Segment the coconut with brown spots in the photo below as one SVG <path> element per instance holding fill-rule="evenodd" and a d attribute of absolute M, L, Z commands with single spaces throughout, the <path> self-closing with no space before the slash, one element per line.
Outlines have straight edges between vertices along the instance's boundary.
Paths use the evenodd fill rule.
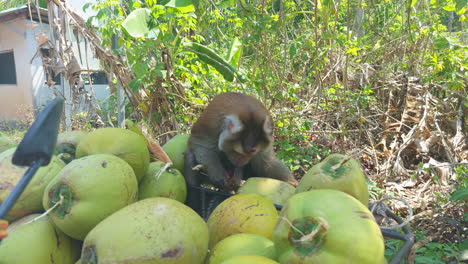
<path fill-rule="evenodd" d="M 108 154 L 96 154 L 74 160 L 65 166 L 59 174 L 47 185 L 43 198 L 43 204 L 44 208 L 49 209 L 57 203 L 60 204 L 49 213 L 55 224 L 64 232 L 71 237 L 79 240 L 83 240 L 88 232 L 102 220 L 116 211 L 136 200 L 138 187 L 137 180 L 132 168 L 123 160 L 115 156 Z"/>
<path fill-rule="evenodd" d="M 247 179 L 245 183 L 239 188 L 238 193 L 256 193 L 264 196 L 274 203 L 281 206 L 285 203 L 287 199 L 295 193 L 295 187 L 289 183 L 275 179 L 270 178 L 258 177 L 252 177 Z"/>
<path fill-rule="evenodd" d="M 78 144 L 76 151 L 76 157 L 79 158 L 89 155 L 98 154 L 112 154 L 126 161 L 133 169 L 138 181 L 143 177 L 148 168 L 150 160 L 150 156 L 145 139 L 140 135 L 132 131 L 126 129 L 120 128 L 106 127 L 108 128 L 101 128 L 91 132 L 82 139 Z"/>
<path fill-rule="evenodd" d="M 239 194 L 232 196 L 225 200 L 214 209 L 207 222 L 210 233 L 210 248 L 213 248 L 219 241 L 231 235 L 239 233 L 249 233 L 261 235 L 269 239 L 272 239 L 272 233 L 278 217 L 277 211 L 273 203 L 262 195 L 251 193 L 244 194 Z"/>
<path fill-rule="evenodd" d="M 243 255 L 249 255 L 262 256 L 276 261 L 277 256 L 276 251 L 274 244 L 271 240 L 259 235 L 253 234 L 244 233 L 240 233 L 229 236 L 216 244 L 214 248 L 210 251 L 208 259 L 207 264 L 220 264 L 224 261 L 233 257 Z"/>
<path fill-rule="evenodd" d="M 202 264 L 207 253 L 208 243 L 208 229 L 206 224 L 196 212 L 184 204 L 172 199 L 161 197 L 143 199 L 118 211 L 102 221 L 89 233 L 84 242 L 81 259 L 82 264 L 110 263 L 115 264 L 141 264 L 145 263 L 170 264 Z"/>

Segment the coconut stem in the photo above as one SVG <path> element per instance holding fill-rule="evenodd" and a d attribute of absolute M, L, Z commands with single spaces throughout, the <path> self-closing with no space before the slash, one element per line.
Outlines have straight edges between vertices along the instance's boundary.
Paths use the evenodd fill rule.
<path fill-rule="evenodd" d="M 155 175 L 157 180 L 159 179 L 162 174 L 166 171 L 168 167 L 172 165 L 172 163 L 165 163 L 165 165 L 158 171 L 156 175 Z"/>
<path fill-rule="evenodd" d="M 335 171 L 341 167 L 345 163 L 351 159 L 352 159 L 352 156 L 345 156 L 343 160 L 342 160 L 338 163 L 332 166 L 331 168 L 334 172 Z"/>
<path fill-rule="evenodd" d="M 354 150 L 356 151 L 352 151 L 352 153 L 348 155 L 344 155 L 344 159 L 340 162 L 337 164 L 331 167 L 331 169 L 336 171 L 338 169 L 345 163 L 351 159 L 353 158 L 357 158 L 363 151 L 364 150 Z"/>
<path fill-rule="evenodd" d="M 300 234 L 301 234 L 301 238 L 297 240 L 292 239 L 294 240 L 292 241 L 297 242 L 303 243 L 304 242 L 311 241 L 315 238 L 316 234 L 323 230 L 327 231 L 329 228 L 328 222 L 323 218 L 321 217 L 317 217 L 318 221 L 318 227 L 311 231 L 310 233 L 306 234 L 294 226 L 287 218 L 283 217 L 280 218 L 284 220 L 290 225 L 290 227 L 293 229 Z"/>
<path fill-rule="evenodd" d="M 29 224 L 38 220 L 43 217 L 47 215 L 57 207 L 62 204 L 64 200 L 64 196 L 62 195 L 60 195 L 60 200 L 42 214 L 34 218 L 25 224 Z"/>
<path fill-rule="evenodd" d="M 297 228 L 285 217 L 279 217 L 283 220 L 287 222 L 289 226 L 297 232 L 301 234 L 302 236 L 306 236 L 305 235 L 302 231 Z"/>
<path fill-rule="evenodd" d="M 318 227 L 313 230 L 313 231 L 306 235 L 302 236 L 300 240 L 298 241 L 301 242 L 312 241 L 317 233 L 318 233 L 323 230 L 327 231 L 329 227 L 329 226 L 326 220 L 320 217 L 316 218 L 319 220 L 318 225 Z"/>

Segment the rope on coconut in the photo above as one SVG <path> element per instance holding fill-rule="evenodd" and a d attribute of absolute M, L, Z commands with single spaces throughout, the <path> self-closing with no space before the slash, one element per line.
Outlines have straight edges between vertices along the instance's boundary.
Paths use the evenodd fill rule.
<path fill-rule="evenodd" d="M 295 242 L 300 242 L 300 243 L 308 241 L 312 241 L 317 233 L 322 230 L 328 230 L 329 228 L 328 222 L 323 218 L 321 217 L 317 217 L 319 221 L 318 224 L 318 228 L 316 228 L 310 232 L 311 233 L 306 234 L 293 225 L 288 218 L 284 217 L 278 217 L 281 219 L 287 222 L 287 223 L 290 227 L 301 235 L 301 238 L 297 240 L 298 239 L 291 239 Z"/>
<path fill-rule="evenodd" d="M 62 204 L 64 200 L 64 196 L 62 195 L 60 195 L 60 200 L 53 205 L 52 207 L 47 210 L 42 214 L 34 218 L 26 223 L 27 224 L 33 223 L 34 222 L 49 214 L 49 213 Z"/>

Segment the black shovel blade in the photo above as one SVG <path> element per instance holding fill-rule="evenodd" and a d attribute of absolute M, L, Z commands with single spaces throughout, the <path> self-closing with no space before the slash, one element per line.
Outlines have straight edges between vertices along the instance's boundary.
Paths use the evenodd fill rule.
<path fill-rule="evenodd" d="M 12 163 L 19 166 L 31 166 L 36 161 L 43 160 L 41 167 L 49 164 L 53 154 L 57 140 L 61 114 L 62 112 L 64 100 L 61 98 L 56 98 L 47 104 L 45 108 L 37 115 L 36 119 L 26 133 L 15 152 L 12 159 Z"/>

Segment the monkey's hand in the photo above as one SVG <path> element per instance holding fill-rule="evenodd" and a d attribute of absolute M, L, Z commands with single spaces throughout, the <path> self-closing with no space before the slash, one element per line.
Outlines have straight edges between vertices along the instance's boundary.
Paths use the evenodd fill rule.
<path fill-rule="evenodd" d="M 229 192 L 232 191 L 236 191 L 240 185 L 241 181 L 243 177 L 243 172 L 242 168 L 236 168 L 233 170 L 227 170 L 227 174 L 225 177 L 225 190 Z"/>
<path fill-rule="evenodd" d="M 211 169 L 208 169 L 208 176 L 209 180 L 212 184 L 218 188 L 223 190 L 228 191 L 232 190 L 232 184 L 230 179 L 234 176 L 227 171 L 222 168 L 218 168 L 215 170 Z"/>
<path fill-rule="evenodd" d="M 267 177 L 277 179 L 289 183 L 297 188 L 298 182 L 294 177 L 292 173 L 289 169 L 283 162 L 278 159 L 272 149 L 267 150 L 267 151 L 260 153 L 252 158 L 251 163 L 254 174 L 258 177 Z"/>
<path fill-rule="evenodd" d="M 204 175 L 192 169 L 198 165 L 202 165 L 206 171 L 209 182 L 217 188 L 227 191 L 235 190 L 236 186 L 238 186 L 238 182 L 234 176 L 236 175 L 234 168 L 230 170 L 231 172 L 224 167 L 219 157 L 219 154 L 216 150 L 216 145 L 212 146 L 214 144 L 207 144 L 211 147 L 207 147 L 202 144 L 193 144 L 191 150 L 188 150 L 184 153 L 185 157 L 185 165 L 184 176 L 189 184 L 198 186 L 203 180 Z"/>

